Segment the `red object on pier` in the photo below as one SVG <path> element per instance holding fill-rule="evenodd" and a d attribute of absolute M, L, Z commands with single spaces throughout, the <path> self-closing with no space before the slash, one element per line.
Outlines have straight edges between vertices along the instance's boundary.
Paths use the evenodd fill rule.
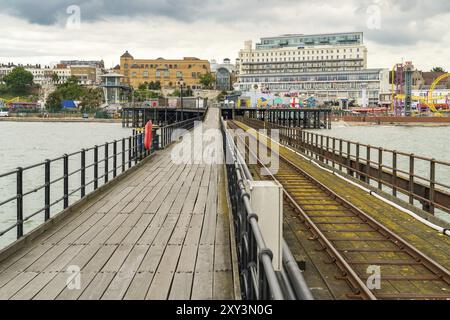
<path fill-rule="evenodd" d="M 152 140 L 153 126 L 152 121 L 150 121 L 146 124 L 145 128 L 144 139 L 144 146 L 146 150 L 150 150 L 152 145 Z"/>

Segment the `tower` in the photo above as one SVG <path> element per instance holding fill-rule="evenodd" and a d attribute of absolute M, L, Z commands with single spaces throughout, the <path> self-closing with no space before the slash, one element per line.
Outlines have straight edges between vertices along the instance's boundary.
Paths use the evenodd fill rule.
<path fill-rule="evenodd" d="M 413 82 L 412 84 L 412 79 L 414 68 L 414 67 L 411 62 L 406 62 L 405 65 L 405 95 L 405 116 L 409 116 L 411 115 L 412 99 L 412 88 Z"/>

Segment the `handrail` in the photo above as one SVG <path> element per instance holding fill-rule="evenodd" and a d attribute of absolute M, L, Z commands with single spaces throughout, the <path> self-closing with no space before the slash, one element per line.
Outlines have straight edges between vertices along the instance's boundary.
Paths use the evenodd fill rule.
<path fill-rule="evenodd" d="M 81 200 L 101 186 L 118 177 L 143 160 L 153 154 L 158 144 L 158 136 L 154 130 L 153 150 L 144 150 L 143 145 L 144 133 L 133 130 L 132 136 L 87 149 L 83 149 L 77 152 L 66 154 L 57 158 L 14 170 L 0 175 L 0 179 L 8 179 L 5 184 L 16 185 L 16 194 L 5 200 L 0 199 L 0 213 L 16 211 L 16 222 L 0 231 L 0 238 L 16 228 L 16 239 L 22 238 L 27 232 L 25 223 L 40 214 L 44 212 L 44 222 L 50 220 L 52 216 L 66 209 L 77 200 Z M 43 171 L 42 180 L 35 176 L 31 177 L 25 176 L 31 172 L 39 169 Z M 35 181 L 43 180 L 43 183 L 38 185 L 28 182 L 31 178 Z M 62 175 L 53 178 L 52 173 L 62 171 Z M 35 207 L 42 201 L 44 207 Z M 68 170 L 77 163 L 76 169 Z M 102 169 L 104 174 L 99 174 Z M 99 153 L 104 155 L 99 157 Z M 43 195 L 38 193 L 43 191 Z"/>
<path fill-rule="evenodd" d="M 419 206 L 433 215 L 438 210 L 443 213 L 450 213 L 450 186 L 445 176 L 450 170 L 450 163 L 426 157 L 369 145 L 361 143 L 319 134 L 295 128 L 284 127 L 259 120 L 243 117 L 238 119 L 253 127 L 270 130 L 275 129 L 279 130 L 280 143 L 295 149 L 328 165 L 339 171 L 345 172 L 382 191 L 390 191 L 394 197 L 407 201 L 410 205 Z M 443 172 L 444 176 L 438 176 L 437 172 Z M 420 174 L 419 169 L 424 173 Z"/>
<path fill-rule="evenodd" d="M 283 244 L 283 271 L 281 276 L 277 276 L 272 264 L 273 256 L 271 250 L 267 248 L 259 226 L 257 213 L 253 211 L 250 200 L 250 196 L 246 190 L 244 181 L 253 179 L 249 170 L 233 139 L 227 129 L 226 124 L 222 119 L 221 123 L 224 148 L 232 208 L 234 219 L 234 225 L 236 229 L 236 242 L 238 246 L 238 254 L 242 285 L 244 298 L 252 300 L 281 299 L 291 298 L 295 299 L 293 291 L 298 299 L 312 299 L 312 296 L 287 245 Z M 259 275 L 254 274 L 259 269 Z M 287 287 L 292 290 L 282 290 Z"/>

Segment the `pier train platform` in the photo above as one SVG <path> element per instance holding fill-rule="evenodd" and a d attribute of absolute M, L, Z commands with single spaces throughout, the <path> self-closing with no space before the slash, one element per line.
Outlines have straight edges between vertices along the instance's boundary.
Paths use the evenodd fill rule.
<path fill-rule="evenodd" d="M 220 300 L 239 299 L 238 280 L 233 272 L 232 246 L 223 165 L 176 164 L 170 159 L 175 144 L 142 163 L 138 169 L 126 176 L 123 180 L 86 202 L 81 208 L 53 226 L 10 256 L 0 255 L 0 299 L 108 299 L 195 299 L 216 299 Z M 77 266 L 81 271 L 79 287 L 71 290 L 67 285 L 68 276 L 66 271 L 69 266 Z M 209 112 L 204 124 L 205 129 L 219 127 L 219 111 L 214 109 Z M 203 153 L 194 151 L 194 154 L 201 157 Z"/>

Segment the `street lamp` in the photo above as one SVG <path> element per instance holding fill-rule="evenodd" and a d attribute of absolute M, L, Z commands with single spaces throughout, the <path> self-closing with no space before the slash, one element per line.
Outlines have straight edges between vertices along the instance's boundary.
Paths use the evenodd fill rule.
<path fill-rule="evenodd" d="M 184 113 L 183 108 L 184 110 L 183 95 L 183 88 L 185 84 L 182 78 L 179 81 L 180 93 L 180 97 L 181 113 L 181 121 L 184 121 Z"/>
<path fill-rule="evenodd" d="M 233 117 L 233 121 L 235 118 L 235 103 L 232 99 L 229 103 L 231 105 Z"/>

